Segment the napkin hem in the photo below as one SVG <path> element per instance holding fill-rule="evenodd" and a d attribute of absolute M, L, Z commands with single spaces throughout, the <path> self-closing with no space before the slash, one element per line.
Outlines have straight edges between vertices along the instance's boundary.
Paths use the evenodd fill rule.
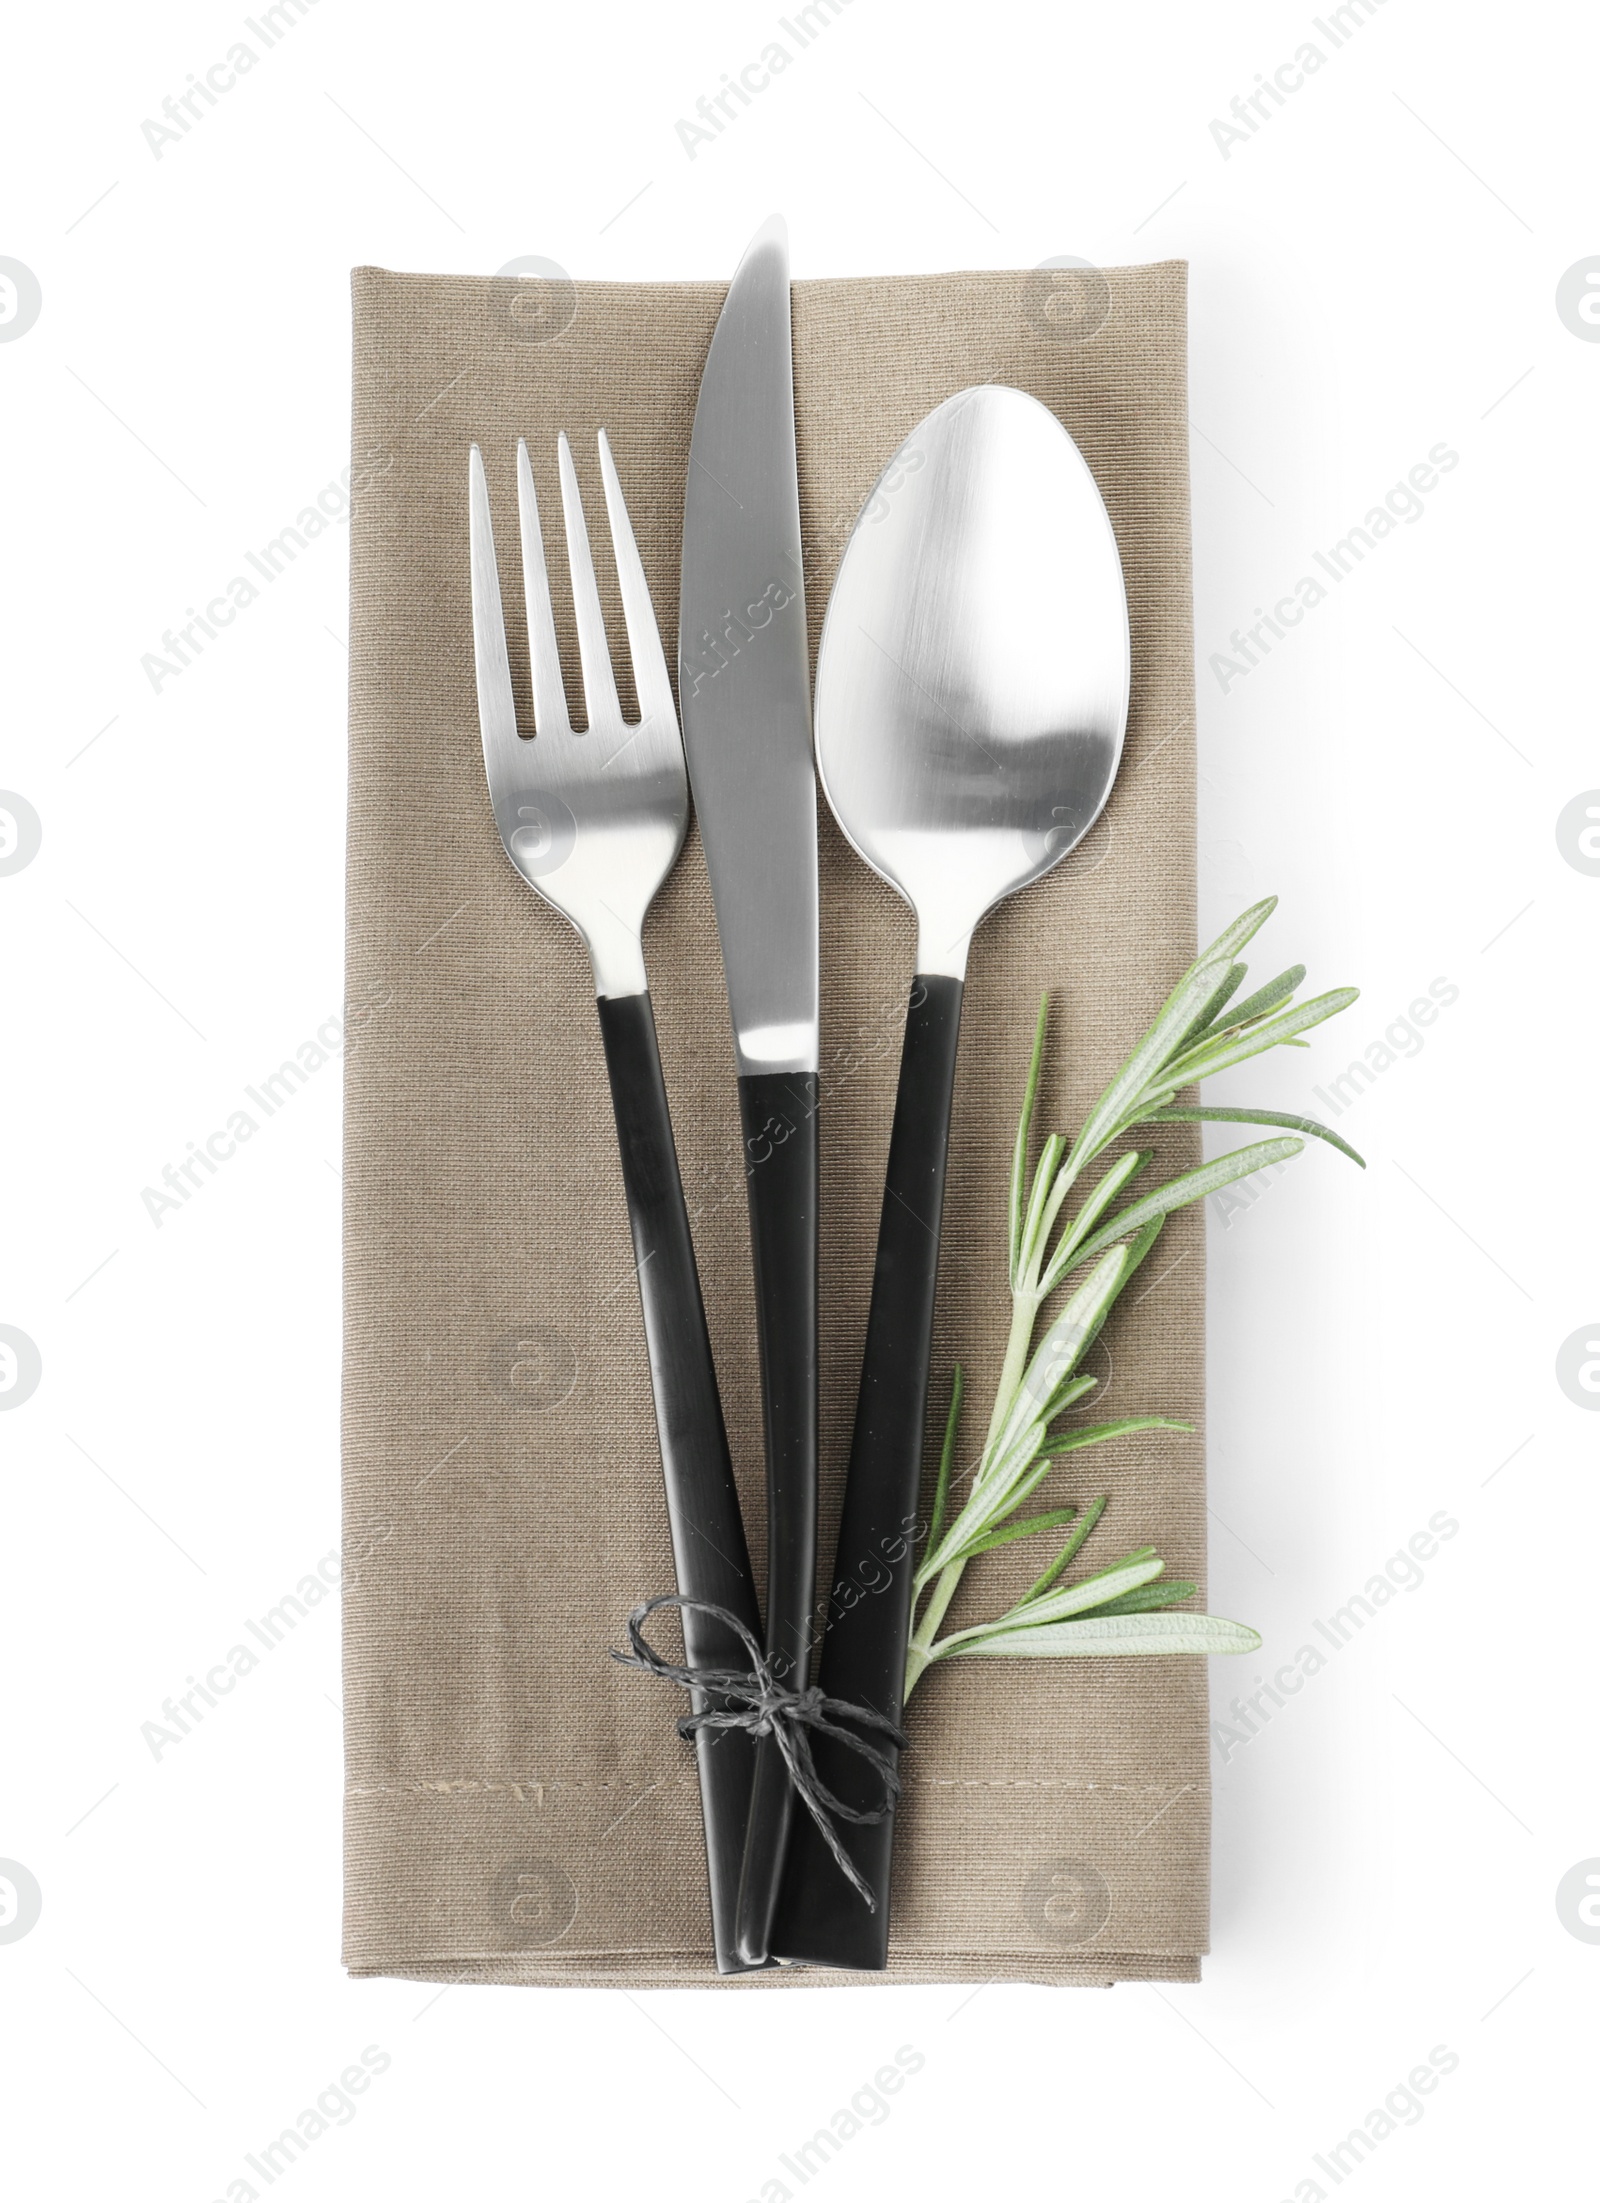
<path fill-rule="evenodd" d="M 368 1966 L 346 1965 L 346 1976 L 352 1980 L 391 1979 L 464 1986 L 518 1986 L 566 1989 L 635 1987 L 714 1990 L 827 1989 L 911 1986 L 1015 1986 L 1112 1988 L 1122 1983 L 1153 1982 L 1200 1983 L 1203 1957 L 1124 1954 L 1075 1967 L 1065 1961 L 1052 1965 L 1033 1958 L 996 1969 L 992 1953 L 964 1964 L 959 1960 L 894 1960 L 885 1972 L 858 1972 L 808 1967 L 783 1968 L 737 1975 L 719 1975 L 711 1971 L 711 1953 L 706 1950 L 698 1959 L 647 1967 L 634 1958 L 621 1959 L 614 1970 L 597 1968 L 589 1961 L 568 1971 L 549 1965 L 512 1964 L 504 1959 L 483 1962 L 425 1961 Z"/>

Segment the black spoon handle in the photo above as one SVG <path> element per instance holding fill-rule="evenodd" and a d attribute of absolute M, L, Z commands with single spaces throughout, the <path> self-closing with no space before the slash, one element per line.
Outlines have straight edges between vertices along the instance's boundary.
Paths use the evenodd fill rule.
<path fill-rule="evenodd" d="M 817 1373 L 818 1080 L 815 1073 L 745 1075 L 739 1079 L 761 1360 L 768 1503 L 767 1656 L 777 1678 L 793 1689 L 804 1689 L 807 1676 L 816 1575 Z M 747 1966 L 765 1964 L 795 1796 L 779 1749 L 770 1736 L 758 1742 L 735 1930 L 736 1953 Z"/>
<path fill-rule="evenodd" d="M 760 1620 L 683 1194 L 649 994 L 599 998 L 598 1009 L 613 1102 L 648 1351 L 678 1590 L 684 1597 L 722 1607 L 737 1616 L 759 1641 Z M 700 1731 L 695 1738 L 705 1829 L 717 1971 L 746 1971 L 735 1953 L 734 1921 L 754 1761 L 753 1741 L 745 1730 Z M 736 1635 L 708 1615 L 685 1611 L 681 1620 L 689 1666 L 748 1669 L 748 1655 Z M 694 1711 L 727 1704 L 695 1693 Z"/>
<path fill-rule="evenodd" d="M 819 1680 L 828 1696 L 872 1707 L 898 1724 L 902 1708 L 942 1204 L 963 985 L 957 978 L 919 975 L 912 986 L 891 1139 L 862 1373 Z M 892 1814 L 874 1825 L 836 1824 L 847 1853 L 874 1893 L 874 1911 L 845 1880 L 807 1812 L 794 1819 L 771 1950 L 780 1961 L 879 1971 L 887 1965 Z M 867 1811 L 882 1802 L 882 1780 L 859 1755 L 825 1737 L 817 1737 L 814 1753 L 822 1782 L 849 1805 Z M 856 1731 L 882 1750 L 880 1733 Z"/>

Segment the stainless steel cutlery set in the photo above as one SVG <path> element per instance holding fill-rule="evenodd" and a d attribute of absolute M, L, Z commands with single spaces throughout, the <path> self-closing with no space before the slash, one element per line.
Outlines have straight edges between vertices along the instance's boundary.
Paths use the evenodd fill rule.
<path fill-rule="evenodd" d="M 470 552 L 477 691 L 490 798 L 507 855 L 525 879 L 576 927 L 591 955 L 638 1272 L 692 1697 L 719 1972 L 784 1963 L 881 1970 L 888 1954 L 895 1726 L 901 1709 L 946 1150 L 967 948 L 982 916 L 1072 850 L 1104 808 L 1118 766 L 1129 699 L 1129 629 L 1117 546 L 1094 480 L 1066 431 L 1034 398 L 993 384 L 959 392 L 926 417 L 887 463 L 842 561 L 819 647 L 813 736 L 797 476 L 786 233 L 776 218 L 754 238 L 729 288 L 699 387 L 684 508 L 676 710 L 652 605 L 605 433 L 598 454 L 640 717 L 620 710 L 577 478 L 565 436 L 557 453 L 587 727 L 569 725 L 532 466 L 518 446 L 518 498 L 534 729 L 517 728 L 485 471 L 475 446 L 470 461 Z M 919 931 L 834 1581 L 875 1564 L 878 1594 L 816 1603 L 819 936 L 815 789 L 817 778 L 855 851 L 913 906 Z M 685 839 L 691 785 L 715 904 L 736 1051 L 761 1364 L 769 1522 L 764 1628 L 741 1520 L 660 1066 L 642 945 L 643 918 Z M 759 1686 L 731 1696 L 714 1685 L 753 1670 L 746 1638 L 764 1648 Z"/>

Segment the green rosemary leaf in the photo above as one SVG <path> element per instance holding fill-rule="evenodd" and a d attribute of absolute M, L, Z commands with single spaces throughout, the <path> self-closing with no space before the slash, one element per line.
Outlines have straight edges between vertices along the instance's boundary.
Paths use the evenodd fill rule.
<path fill-rule="evenodd" d="M 1145 1259 L 1163 1228 L 1165 1218 L 1163 1214 L 1155 1218 L 1143 1227 L 1130 1246 L 1130 1259 L 1128 1272 L 1123 1281 L 1124 1285 Z"/>
<path fill-rule="evenodd" d="M 1195 965 L 1179 982 L 1143 1039 L 1138 1043 L 1091 1110 L 1071 1150 L 1072 1164 L 1081 1169 L 1124 1125 L 1151 1084 L 1199 1020 L 1203 1019 L 1227 986 L 1232 963 L 1212 959 Z"/>
<path fill-rule="evenodd" d="M 988 1536 L 995 1524 L 1026 1502 L 1055 1466 L 1048 1455 L 1033 1454 L 1023 1475 L 999 1488 L 974 1495 L 945 1536 L 939 1549 L 924 1562 L 918 1574 L 925 1579 L 945 1568 L 964 1563 L 979 1547 L 979 1541 Z"/>
<path fill-rule="evenodd" d="M 1225 958 L 1231 961 L 1269 919 L 1277 906 L 1278 897 L 1271 896 L 1250 907 L 1213 942 L 1198 961 L 1209 962 Z"/>
<path fill-rule="evenodd" d="M 1150 1159 L 1147 1151 L 1132 1151 L 1111 1164 L 1084 1201 L 1070 1226 L 1064 1232 L 1038 1284 L 1039 1298 L 1046 1298 L 1071 1267 L 1074 1249 L 1086 1239 L 1093 1226 L 1126 1184 Z M 1061 1179 L 1063 1193 L 1069 1181 L 1064 1171 Z"/>
<path fill-rule="evenodd" d="M 1220 1106 L 1165 1107 L 1151 1111 L 1143 1121 L 1233 1122 L 1275 1126 L 1323 1139 L 1364 1169 L 1366 1164 L 1358 1152 L 1333 1131 L 1316 1120 L 1292 1114 L 1255 1109 Z"/>
<path fill-rule="evenodd" d="M 1226 1021 L 1226 1029 L 1230 1030 L 1245 1025 L 1266 1014 L 1293 995 L 1306 976 L 1306 967 L 1301 964 L 1291 967 L 1277 978 L 1235 1007 Z M 1220 1025 L 1220 1020 L 1213 1020 L 1214 1025 Z"/>
<path fill-rule="evenodd" d="M 1027 1177 L 1027 1154 L 1048 1025 L 1049 997 L 1047 991 L 1041 997 L 1023 1103 L 1014 1148 L 1009 1193 L 1009 1264 L 1011 1283 L 1015 1287 L 1018 1275 L 1024 1185 Z"/>
<path fill-rule="evenodd" d="M 1191 1084 L 1280 1044 L 1349 1007 L 1360 995 L 1356 988 L 1342 988 L 1296 1006 L 1258 1026 L 1229 1040 L 1224 1032 L 1212 1040 L 1203 1039 L 1195 1049 L 1166 1066 L 1166 1083 L 1175 1087 Z"/>
<path fill-rule="evenodd" d="M 1096 1388 L 1100 1380 L 1089 1373 L 1083 1373 L 1070 1378 L 1057 1389 L 1043 1410 L 1040 1419 L 1043 1424 L 1051 1423 L 1079 1399 Z"/>
<path fill-rule="evenodd" d="M 1047 1442 L 1051 1460 L 1061 1458 L 1073 1451 L 1131 1433 L 1145 1430 L 1164 1429 L 1192 1432 L 1195 1426 L 1187 1422 L 1151 1415 L 1124 1418 L 1110 1422 L 1087 1426 Z"/>
<path fill-rule="evenodd" d="M 1019 1604 L 1025 1606 L 1033 1602 L 1058 1580 L 1084 1543 L 1108 1504 L 1108 1495 L 1103 1495 L 1089 1503 L 1078 1523 L 1051 1564 L 1029 1589 Z"/>
<path fill-rule="evenodd" d="M 1033 1258 L 1040 1237 L 1048 1230 L 1053 1210 L 1060 1206 L 1056 1197 L 1059 1167 L 1067 1145 L 1060 1135 L 1050 1134 L 1042 1147 L 1018 1241 L 1015 1286 L 1020 1284 L 1034 1266 Z"/>
<path fill-rule="evenodd" d="M 1077 1519 L 1079 1511 L 1075 1506 L 1065 1506 L 1022 1519 L 987 1533 L 972 1543 L 960 1548 L 960 1557 L 965 1560 L 1004 1544 L 1017 1541 L 1043 1530 L 1060 1527 Z"/>
<path fill-rule="evenodd" d="M 1187 1047 L 1197 1035 L 1216 1026 L 1223 1010 L 1245 978 L 1248 968 L 1243 962 L 1234 962 L 1226 981 L 1196 1022 L 1184 1036 L 1180 1046 Z"/>
<path fill-rule="evenodd" d="M 963 1557 L 974 1543 L 1027 1499 L 1054 1467 L 1050 1457 L 1040 1455 L 1044 1426 L 1036 1423 L 1023 1432 L 1003 1456 L 985 1457 L 965 1504 L 936 1543 L 930 1539 L 913 1581 L 920 1588 L 946 1568 L 965 1566 Z"/>
<path fill-rule="evenodd" d="M 997 1619 L 1007 1627 L 1053 1621 L 1091 1610 L 1161 1575 L 1165 1565 L 1153 1548 L 1146 1547 L 1128 1555 L 1124 1559 L 1075 1584 L 1055 1588 L 1035 1599 L 1025 1599 Z"/>
<path fill-rule="evenodd" d="M 1147 1585 L 1105 1602 L 1094 1610 L 1097 1615 L 1144 1612 L 1173 1606 L 1194 1595 L 1198 1587 L 1194 1582 L 1166 1581 Z"/>
<path fill-rule="evenodd" d="M 947 1640 L 932 1654 L 934 1659 L 956 1656 L 1020 1657 L 1116 1657 L 1185 1654 L 1242 1654 L 1260 1649 L 1261 1635 L 1243 1624 L 1213 1616 L 1155 1613 L 1140 1615 L 1092 1616 L 1084 1619 L 1023 1628 L 998 1628 L 974 1633 L 963 1641 Z"/>
<path fill-rule="evenodd" d="M 1077 1254 L 1074 1262 L 1082 1264 L 1131 1232 L 1253 1172 L 1287 1160 L 1302 1152 L 1303 1141 L 1288 1138 L 1255 1143 L 1180 1176 L 1112 1219 Z"/>
<path fill-rule="evenodd" d="M 1044 1416 L 1057 1393 L 1098 1328 L 1130 1268 L 1131 1252 L 1125 1245 L 1111 1248 L 1053 1321 L 1031 1359 L 1007 1415 L 995 1437 L 996 1450 L 1011 1443 L 1024 1426 Z"/>
<path fill-rule="evenodd" d="M 1028 1473 L 1044 1442 L 1045 1422 L 1044 1412 L 1029 1412 L 1010 1425 L 998 1440 L 991 1442 L 985 1449 L 972 1483 L 960 1520 L 991 1514 L 996 1504 L 1009 1503 L 1008 1495 L 1019 1488 L 1017 1481 Z"/>
<path fill-rule="evenodd" d="M 997 1619 L 955 1632 L 934 1646 L 935 1653 L 998 1628 L 1012 1629 L 1054 1622 L 1092 1609 L 1157 1577 L 1165 1566 L 1153 1548 L 1144 1548 L 1077 1584 L 1054 1589 L 1036 1598 L 1025 1598 Z"/>
<path fill-rule="evenodd" d="M 950 1408 L 948 1413 L 927 1539 L 929 1550 L 935 1546 L 946 1509 L 953 1466 L 954 1451 L 964 1386 L 962 1366 L 958 1363 L 953 1370 Z"/>
<path fill-rule="evenodd" d="M 1108 1319 L 1115 1301 L 1145 1260 L 1164 1226 L 1165 1215 L 1159 1215 L 1143 1226 L 1130 1243 L 1128 1249 L 1128 1263 L 1114 1294 L 1102 1306 L 1079 1350 L 1080 1359 L 1089 1349 Z"/>

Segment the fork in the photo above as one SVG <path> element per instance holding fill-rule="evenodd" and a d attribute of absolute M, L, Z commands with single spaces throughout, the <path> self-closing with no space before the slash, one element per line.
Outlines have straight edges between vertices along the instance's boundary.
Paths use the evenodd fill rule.
<path fill-rule="evenodd" d="M 689 804 L 681 733 L 652 605 L 606 434 L 599 432 L 599 459 L 640 717 L 627 724 L 619 705 L 576 472 L 566 434 L 558 438 L 559 475 L 588 728 L 575 732 L 568 718 L 533 474 L 525 441 L 517 445 L 518 498 L 535 727 L 532 739 L 519 735 L 508 661 L 486 475 L 478 446 L 470 454 L 470 564 L 477 693 L 488 788 L 505 851 L 521 876 L 577 929 L 591 956 L 641 1299 L 678 1589 L 682 1597 L 725 1609 L 760 1639 L 760 1623 L 671 1126 L 641 941 L 644 918 L 686 837 Z M 748 1730 L 700 1728 L 695 1734 L 718 1971 L 746 1971 L 734 1955 L 734 1916 L 755 1756 Z M 736 1635 L 710 1615 L 688 1610 L 681 1617 L 688 1666 L 741 1670 L 750 1662 Z M 692 1710 L 727 1710 L 727 1702 L 696 1692 Z"/>

